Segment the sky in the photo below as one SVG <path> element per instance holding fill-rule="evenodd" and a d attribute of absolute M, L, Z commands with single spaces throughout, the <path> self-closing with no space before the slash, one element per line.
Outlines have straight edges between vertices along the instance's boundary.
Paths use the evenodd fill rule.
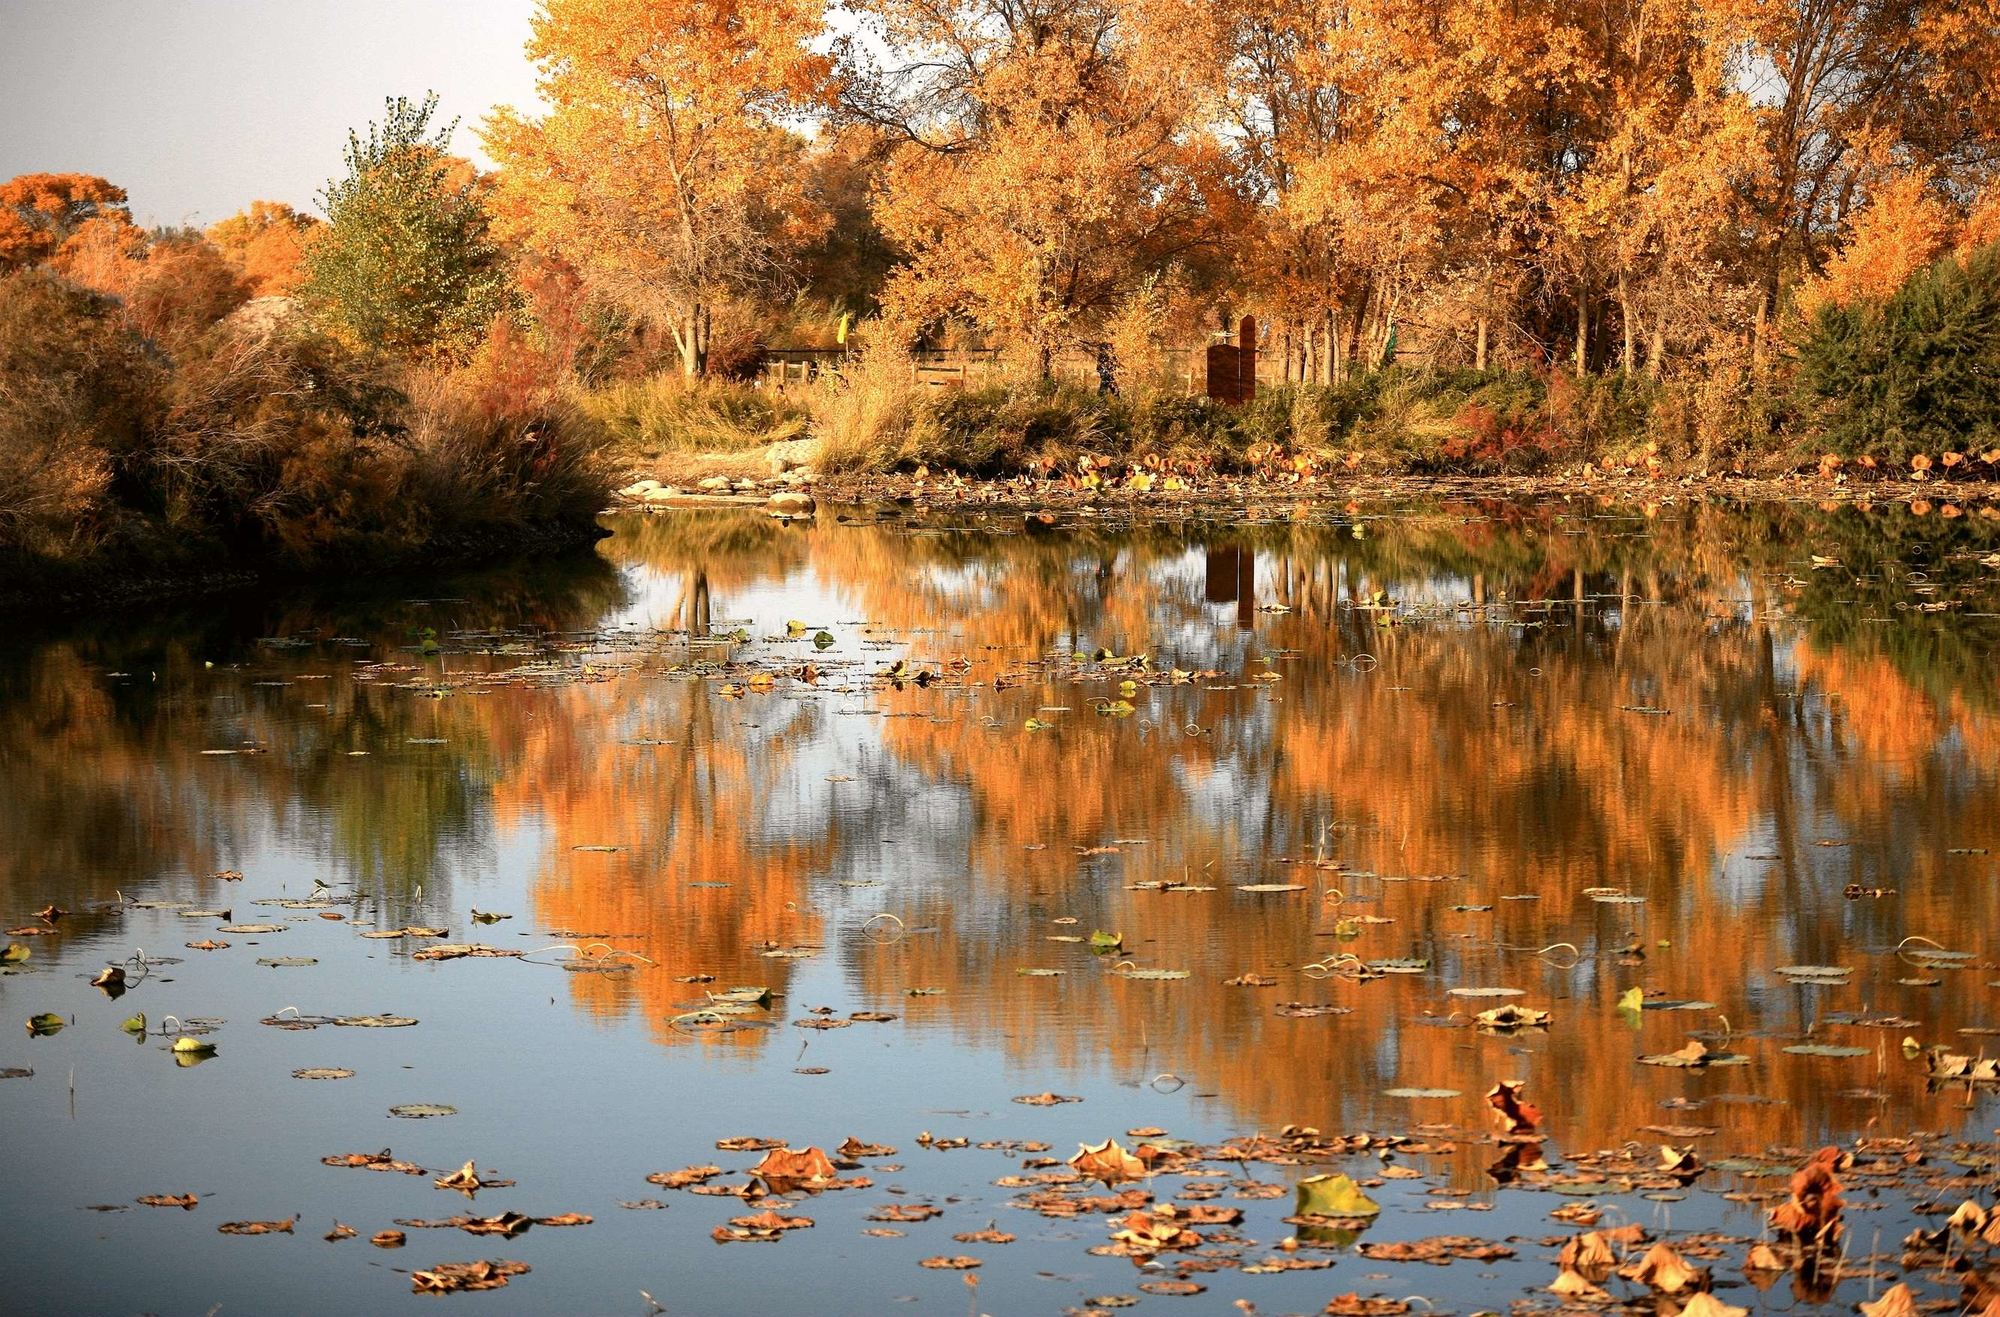
<path fill-rule="evenodd" d="M 30 171 L 98 174 L 127 189 L 135 220 L 144 225 L 213 223 L 262 198 L 313 210 L 315 194 L 339 168 L 347 131 L 380 118 L 385 97 L 439 92 L 439 120 L 461 119 L 455 149 L 480 161 L 474 129 L 495 104 L 535 105 L 534 70 L 522 53 L 535 0 L 0 0 L 0 180 Z"/>

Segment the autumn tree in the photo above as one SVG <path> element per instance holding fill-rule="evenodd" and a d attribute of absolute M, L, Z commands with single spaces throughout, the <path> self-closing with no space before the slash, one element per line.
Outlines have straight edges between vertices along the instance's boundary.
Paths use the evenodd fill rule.
<path fill-rule="evenodd" d="M 208 228 L 207 237 L 238 266 L 256 296 L 290 296 L 302 283 L 305 246 L 320 222 L 282 202 L 259 200 L 240 212 Z"/>
<path fill-rule="evenodd" d="M 388 100 L 384 121 L 370 125 L 366 139 L 351 131 L 345 152 L 346 176 L 330 180 L 320 197 L 327 221 L 304 255 L 299 295 L 314 316 L 340 337 L 360 346 L 402 354 L 458 354 L 475 342 L 507 299 L 506 263 L 491 235 L 477 175 L 448 152 L 455 123 L 432 128 L 437 98 L 433 93 L 417 104 L 401 97 Z"/>
<path fill-rule="evenodd" d="M 0 184 L 0 270 L 14 269 L 50 260 L 88 222 L 102 218 L 130 224 L 126 190 L 95 176 L 76 173 L 37 173 L 21 175 Z"/>
<path fill-rule="evenodd" d="M 494 205 L 502 234 L 575 269 L 598 295 L 670 333 L 689 376 L 704 370 L 718 306 L 764 291 L 783 279 L 792 255 L 823 232 L 827 217 L 803 185 L 799 142 L 784 122 L 822 101 L 829 61 L 808 48 L 821 31 L 823 7 L 801 0 L 724 0 L 696 5 L 677 0 L 544 0 L 532 21 L 528 52 L 539 68 L 548 113 L 536 118 L 503 106 L 482 129 L 486 149 L 502 166 Z"/>
<path fill-rule="evenodd" d="M 875 213 L 883 231 L 907 256 L 885 294 L 893 311 L 915 326 L 959 316 L 1022 347 L 1045 376 L 1056 352 L 1095 336 L 1105 315 L 1144 283 L 1178 263 L 1197 264 L 1215 252 L 1218 220 L 1236 204 L 1229 161 L 1206 123 L 1219 63 L 1217 35 L 1198 6 L 1136 0 L 863 0 L 854 7 L 873 27 L 873 40 L 848 39 L 843 46 L 846 112 L 890 134 L 900 145 L 883 176 Z"/>

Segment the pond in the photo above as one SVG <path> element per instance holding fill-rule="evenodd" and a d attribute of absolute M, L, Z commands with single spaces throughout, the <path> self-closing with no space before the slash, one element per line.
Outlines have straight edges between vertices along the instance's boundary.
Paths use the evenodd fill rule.
<path fill-rule="evenodd" d="M 615 516 L 596 556 L 474 576 L 215 600 L 14 632 L 0 652 L 0 1006 L 0 1217 L 11 1308 L 30 1312 L 392 1311 L 425 1283 L 494 1285 L 448 1301 L 498 1313 L 1283 1312 L 1481 1309 L 1556 1307 L 1557 1249 L 1585 1228 L 1639 1227 L 1705 1269 L 1728 1305 L 1848 1311 L 1902 1279 L 1922 1298 L 1957 1300 L 1994 1251 L 1966 1231 L 1963 1274 L 1901 1247 L 1967 1198 L 1993 1207 L 2000 1086 L 1976 1076 L 2000 1046 L 2000 522 L 1955 508 L 1548 500 L 1248 507 L 1211 520 L 855 506 L 789 525 L 740 509 Z M 1795 1170 L 1823 1143 L 1847 1149 L 1844 1260 L 1780 1277 L 1741 1269 Z M 1327 1180 L 1349 1174 L 1379 1214 L 1293 1221 Z M 1494 1028 L 1480 1014 L 1509 1006 L 1547 1022 Z M 440 1279 L 438 1263 L 526 1263 Z M 434 1185 L 471 1163 L 476 1195 Z M 1614 1296 L 1650 1289 L 1597 1269 Z M 1080 1144 L 1120 1144 L 1072 1169 Z"/>

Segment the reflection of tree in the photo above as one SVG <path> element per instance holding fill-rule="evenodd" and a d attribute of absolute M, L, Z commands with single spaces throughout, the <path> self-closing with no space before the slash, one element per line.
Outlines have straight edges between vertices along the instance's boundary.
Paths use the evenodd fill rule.
<path fill-rule="evenodd" d="M 483 832 L 486 786 L 506 766 L 492 760 L 473 704 L 461 696 L 436 701 L 395 685 L 435 673 L 437 662 L 402 653 L 411 630 L 429 625 L 452 643 L 492 649 L 492 638 L 452 641 L 452 629 L 473 624 L 525 640 L 577 630 L 619 602 L 619 581 L 596 557 L 528 564 L 516 569 L 430 579 L 422 584 L 436 603 L 413 603 L 409 582 L 374 582 L 342 593 L 229 597 L 82 623 L 64 640 L 25 644 L 0 656 L 0 894 L 13 902 L 37 897 L 50 874 L 80 898 L 132 894 L 162 875 L 200 875 L 234 862 L 260 838 L 275 833 L 322 850 L 328 878 L 405 896 L 418 884 L 441 897 L 440 880 Z M 357 658 L 393 658 L 417 667 L 372 681 L 357 678 Z M 464 655 L 461 666 L 510 666 L 516 660 Z M 263 753 L 207 756 L 203 751 L 251 748 Z M 259 644 L 259 638 L 290 638 L 286 645 Z"/>
<path fill-rule="evenodd" d="M 1368 524 L 1364 538 L 1333 526 L 1242 526 L 1227 537 L 1266 559 L 1264 598 L 1295 610 L 1261 623 L 1259 651 L 1284 654 L 1269 692 L 1147 688 L 1134 721 L 1091 718 L 1085 702 L 1111 689 L 1022 668 L 1019 660 L 1112 634 L 1154 651 L 1222 640 L 1198 628 L 1211 566 L 1143 533 L 1070 547 L 1058 539 L 842 536 L 813 562 L 888 627 L 1001 636 L 1017 686 L 1008 692 L 885 694 L 883 709 L 934 714 L 886 721 L 881 736 L 901 762 L 968 797 L 964 836 L 932 839 L 936 865 L 974 881 L 931 888 L 918 914 L 947 935 L 856 955 L 862 986 L 875 995 L 935 982 L 958 1029 L 1021 1054 L 1157 1069 L 1161 1048 L 1262 1120 L 1363 1121 L 1388 1071 L 1401 1083 L 1469 1089 L 1523 1063 L 1546 1078 L 1628 1065 L 1637 1045 L 1609 1004 L 1635 981 L 1715 1003 L 1729 1018 L 1803 1029 L 1812 1019 L 1809 997 L 1771 981 L 1772 965 L 1854 958 L 1858 920 L 1880 946 L 1912 930 L 1978 926 L 1984 893 L 1948 881 L 1938 845 L 1908 867 L 1925 834 L 1983 846 L 2000 827 L 1993 766 L 1959 747 L 1992 744 L 2000 723 L 1964 692 L 1943 706 L 1910 686 L 1893 646 L 1865 664 L 1866 684 L 1833 669 L 1786 623 L 1785 566 L 1826 533 L 1819 512 L 1698 510 L 1648 518 L 1466 508 Z M 1322 836 L 1350 867 L 1392 875 L 1465 874 L 1452 884 L 1399 884 L 1304 869 L 1299 880 L 1349 886 L 1394 920 L 1350 944 L 1363 954 L 1433 956 L 1443 983 L 1505 981 L 1567 1004 L 1532 1064 L 1456 1030 L 1410 1027 L 1420 1010 L 1449 1011 L 1436 980 L 1320 987 L 1287 975 L 1288 988 L 1357 1007 L 1338 1021 L 1285 1021 L 1269 1014 L 1271 996 L 1213 986 L 1236 973 L 1294 967 L 1341 947 L 1311 903 L 1247 909 L 1236 898 L 1127 892 L 1129 881 L 1244 881 L 1276 855 L 1312 855 Z M 1041 943 L 1056 912 L 1121 932 L 1156 961 L 1198 970 L 1186 991 L 1094 979 L 1094 961 L 1071 954 L 1071 979 L 1014 981 L 1012 969 L 1063 954 Z M 1730 1113 L 1738 1130 L 1797 1139 L 1837 1118 L 1837 1102 L 1808 1059 L 1778 1055 L 1746 1079 L 1811 1098 L 1809 1112 Z M 1631 1137 L 1670 1087 L 1644 1080 L 1567 1094 L 1563 1127 L 1584 1141 Z M 1493 944 L 1528 948 L 1575 941 L 1592 956 L 1574 976 Z M 1620 967 L 1616 947 L 1698 929 L 1688 950 Z M 1910 873 L 1901 905 L 1852 907 L 1839 894 L 1848 880 L 1891 886 Z M 1647 1016 L 1646 1048 L 1664 1051 L 1711 1017 Z M 1023 734 L 1023 718 L 1052 703 L 1074 709 L 1052 732 Z M 1642 906 L 1598 905 L 1579 893 L 1596 885 L 1644 896 Z M 1379 592 L 1406 603 L 1399 626 L 1362 607 Z M 1961 994 L 1938 998 L 1943 1021 L 1977 1014 Z M 1077 854 L 1120 837 L 1145 839 L 1112 857 Z M 1911 767 L 1874 771 L 1876 755 Z M 1867 724 L 1840 709 L 1868 703 Z"/>
<path fill-rule="evenodd" d="M 534 815 L 547 829 L 551 841 L 535 886 L 536 917 L 551 927 L 594 936 L 655 962 L 634 974 L 575 976 L 574 995 L 600 1014 L 642 1009 L 663 1041 L 678 1037 L 666 1020 L 704 996 L 704 987 L 675 981 L 693 975 L 716 975 L 719 988 L 754 983 L 782 991 L 790 962 L 759 952 L 819 941 L 818 919 L 808 911 L 806 881 L 842 844 L 841 830 L 825 817 L 788 818 L 774 805 L 797 750 L 820 732 L 814 706 L 756 710 L 763 727 L 747 727 L 742 705 L 725 701 L 704 683 L 687 679 L 634 691 L 613 685 L 572 687 L 556 694 L 542 717 L 514 728 L 516 771 L 497 793 L 503 816 Z M 614 854 L 575 849 L 609 844 L 624 848 Z M 738 1032 L 732 1042 L 759 1036 Z"/>
<path fill-rule="evenodd" d="M 1244 518 L 1239 524 L 998 534 L 945 524 L 780 526 L 752 512 L 628 518 L 606 549 L 632 592 L 674 599 L 677 628 L 768 585 L 797 592 L 799 616 L 837 624 L 833 603 L 932 665 L 963 656 L 971 666 L 936 686 L 818 696 L 790 679 L 735 701 L 666 654 L 619 673 L 576 665 L 550 680 L 434 699 L 396 684 L 435 680 L 437 659 L 362 681 L 328 637 L 360 625 L 305 605 L 163 640 L 76 640 L 0 666 L 0 755 L 6 771 L 0 889 L 20 895 L 57 864 L 131 890 L 135 876 L 223 863 L 256 828 L 326 840 L 330 868 L 390 889 L 434 877 L 510 821 L 545 828 L 534 915 L 656 961 L 630 974 L 576 975 L 570 990 L 593 1013 L 643 1012 L 655 1028 L 704 990 L 677 977 L 786 986 L 788 962 L 758 953 L 825 937 L 823 877 L 893 877 L 864 896 L 941 933 L 837 948 L 871 1005 L 926 984 L 949 990 L 924 1010 L 1026 1061 L 1198 1075 L 1251 1123 L 1367 1124 L 1388 1083 L 1478 1091 L 1506 1071 L 1557 1093 L 1564 1142 L 1604 1147 L 1662 1119 L 1662 1097 L 1763 1088 L 1800 1105 L 1727 1109 L 1740 1140 L 1803 1141 L 1857 1120 L 1822 1062 L 1758 1042 L 1759 1065 L 1704 1079 L 1633 1069 L 1631 1059 L 1717 1021 L 1798 1031 L 1864 995 L 1778 985 L 1768 969 L 1802 961 L 1879 965 L 1868 953 L 1914 933 L 1956 942 L 1989 923 L 1991 860 L 1947 850 L 2000 849 L 2000 738 L 1988 619 L 1917 610 L 1953 598 L 1990 613 L 1989 523 L 1807 507 L 1614 509 L 1575 502 L 1543 505 L 1446 504 L 1364 522 Z M 626 598 L 599 580 L 571 595 L 359 608 L 378 658 L 428 624 L 462 650 L 454 629 L 501 623 L 573 632 Z M 1446 985 L 1499 983 L 1557 1012 L 1554 1031 L 1513 1045 L 1438 1026 Z M 1984 1023 L 1976 975 L 1905 988 L 1891 971 L 1865 991 L 1870 1009 L 1949 1029 Z M 1137 688 L 1131 717 L 1096 716 L 1120 678 L 1067 659 L 1100 647 L 1222 677 Z M 322 692 L 255 686 L 250 672 L 203 675 L 202 660 L 251 653 L 227 638 L 317 629 L 311 649 L 253 654 L 260 671 L 328 672 Z M 1195 971 L 1185 983 L 1130 983 L 1050 933 L 1118 930 L 1141 961 Z M 1433 959 L 1430 975 L 1360 984 L 1304 979 L 1298 967 L 1340 951 Z M 1611 1003 L 1635 983 L 1717 1005 L 1693 1016 L 1648 1012 L 1636 1040 Z M 1350 1016 L 1285 1020 L 1271 1006 L 1289 997 L 1352 1005 Z M 1304 895 L 1250 898 L 1228 889 L 1257 879 L 1308 883 Z M 1519 949 L 1574 942 L 1584 964 L 1564 972 Z M 1894 1064 L 1865 1082 L 1907 1099 L 1913 1078 Z M 837 814 L 821 777 L 835 765 L 855 773 Z M 271 754 L 212 760 L 199 751 L 246 740 Z M 1160 881 L 1214 884 L 1201 896 L 1127 889 Z M 1898 888 L 1895 899 L 1845 901 L 1846 883 Z M 1246 970 L 1280 977 L 1273 990 L 1219 986 Z M 1212 555 L 1229 557 L 1234 598 L 1216 598 Z M 1597 904 L 1588 887 L 1627 890 L 1644 904 Z M 453 653 L 453 671 L 519 660 Z M 1062 980 L 1016 978 L 1036 963 L 1069 967 Z M 1392 919 L 1339 938 L 1339 916 Z M 109 665 L 161 678 L 106 685 Z M 836 720 L 836 701 L 880 716 Z M 1570 1083 L 1609 1070 L 1630 1082 Z"/>

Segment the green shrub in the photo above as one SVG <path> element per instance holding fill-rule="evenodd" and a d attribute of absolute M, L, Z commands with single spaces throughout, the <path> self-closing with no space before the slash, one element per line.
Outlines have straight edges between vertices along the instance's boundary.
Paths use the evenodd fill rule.
<path fill-rule="evenodd" d="M 1815 428 L 1825 448 L 1844 455 L 1874 454 L 1899 462 L 1913 455 L 1991 444 L 2000 428 L 2000 245 L 1984 248 L 1963 259 L 1949 257 L 1910 279 L 1886 301 L 1824 307 L 1813 320 L 1799 356 L 1799 386 L 1806 423 Z"/>

